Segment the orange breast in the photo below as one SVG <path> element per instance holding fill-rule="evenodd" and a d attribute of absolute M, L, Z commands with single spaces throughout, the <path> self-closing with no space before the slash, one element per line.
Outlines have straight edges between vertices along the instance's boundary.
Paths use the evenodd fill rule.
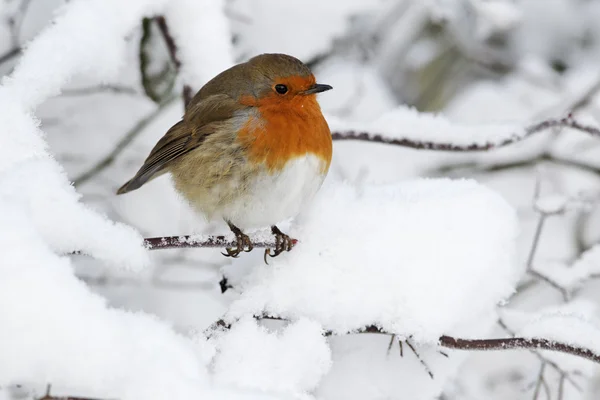
<path fill-rule="evenodd" d="M 289 160 L 309 154 L 315 155 L 324 161 L 323 174 L 329 170 L 332 154 L 332 141 L 330 131 L 314 95 L 312 96 L 300 96 L 290 101 L 282 101 L 276 98 L 262 99 L 258 105 L 258 115 L 251 118 L 240 131 L 238 138 L 249 151 L 249 160 L 258 163 L 264 163 L 270 172 L 275 172 L 281 170 Z"/>

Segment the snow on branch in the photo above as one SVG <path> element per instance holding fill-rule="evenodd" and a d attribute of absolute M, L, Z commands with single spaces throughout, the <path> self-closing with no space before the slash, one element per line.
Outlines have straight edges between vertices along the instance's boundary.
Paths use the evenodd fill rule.
<path fill-rule="evenodd" d="M 144 243 L 149 250 L 155 250 L 181 248 L 218 248 L 235 247 L 237 243 L 234 239 L 233 235 L 208 236 L 198 236 L 194 235 L 176 236 L 163 237 L 145 238 Z M 267 236 L 257 236 L 251 237 L 254 248 L 275 248 L 276 244 L 272 235 Z M 297 240 L 293 238 L 293 243 L 296 244 Z"/>
<path fill-rule="evenodd" d="M 594 362 L 600 364 L 600 353 L 584 347 L 543 338 L 533 338 L 519 337 L 503 338 L 481 339 L 468 339 L 455 337 L 446 335 L 441 335 L 438 341 L 439 346 L 456 350 L 479 351 L 496 351 L 516 349 L 535 350 L 546 350 L 564 353 L 584 358 Z M 343 333 L 331 331 L 324 331 L 323 336 L 334 336 L 360 334 L 379 334 L 393 336 L 397 335 L 396 333 L 388 332 L 374 325 L 369 325 L 356 330 Z M 211 325 L 206 331 L 207 336 L 211 336 L 214 332 L 232 329 L 233 324 L 221 319 Z M 266 316 L 259 316 L 256 320 L 271 320 L 287 322 L 287 320 L 278 317 Z"/>
<path fill-rule="evenodd" d="M 548 119 L 524 128 L 509 124 L 503 125 L 459 126 L 451 123 L 440 116 L 435 116 L 404 108 L 399 108 L 372 125 L 361 128 L 344 127 L 349 123 L 340 123 L 333 120 L 332 126 L 334 130 L 332 134 L 333 140 L 354 140 L 386 144 L 419 149 L 459 152 L 478 151 L 486 151 L 502 147 L 519 142 L 535 134 L 551 128 L 568 128 L 583 132 L 600 138 L 600 129 L 596 126 L 583 124 L 573 119 L 571 115 L 558 119 Z"/>
<path fill-rule="evenodd" d="M 600 127 L 593 125 L 586 125 L 574 119 L 571 114 L 564 118 L 549 119 L 524 127 L 514 124 L 489 124 L 465 126 L 453 123 L 442 116 L 419 112 L 412 108 L 401 106 L 371 123 L 358 123 L 341 120 L 330 115 L 327 119 L 332 129 L 332 139 L 337 141 L 348 140 L 362 141 L 393 145 L 417 149 L 458 152 L 485 151 L 503 147 L 523 140 L 537 133 L 553 128 L 568 128 L 580 131 L 600 138 Z M 185 75 L 189 80 L 190 70 L 188 63 L 182 63 L 179 56 L 178 44 L 170 31 L 166 19 L 162 16 L 156 18 L 167 44 L 171 58 L 178 70 L 187 68 Z M 226 56 L 221 53 L 214 70 L 214 75 L 229 66 L 226 61 L 231 53 L 229 45 L 224 45 Z M 185 106 L 193 96 L 192 87 L 186 84 L 183 93 Z M 178 35 L 187 39 L 181 43 L 195 43 L 186 36 Z M 221 30 L 224 24 L 217 22 L 217 28 Z M 206 79 L 196 79 L 197 82 L 204 82 L 209 78 L 202 76 Z M 184 51 L 184 55 L 193 54 L 193 51 Z M 203 24 L 189 24 L 198 28 Z M 196 64 L 192 57 L 189 62 Z M 181 14 L 178 19 L 186 17 Z M 178 0 L 186 2 L 191 0 Z M 216 66 L 221 67 L 220 71 Z"/>

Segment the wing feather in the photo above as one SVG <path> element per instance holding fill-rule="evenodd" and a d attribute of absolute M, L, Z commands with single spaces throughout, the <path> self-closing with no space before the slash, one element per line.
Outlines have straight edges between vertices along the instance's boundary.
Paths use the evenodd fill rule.
<path fill-rule="evenodd" d="M 175 124 L 158 142 L 152 150 L 142 166 L 133 178 L 118 189 L 117 194 L 122 194 L 137 189 L 149 181 L 167 172 L 167 167 L 175 160 L 202 145 L 207 135 L 211 134 L 215 123 L 231 118 L 236 112 L 244 107 L 226 95 L 220 94 L 209 96 L 195 104 L 190 104 L 182 120 Z"/>

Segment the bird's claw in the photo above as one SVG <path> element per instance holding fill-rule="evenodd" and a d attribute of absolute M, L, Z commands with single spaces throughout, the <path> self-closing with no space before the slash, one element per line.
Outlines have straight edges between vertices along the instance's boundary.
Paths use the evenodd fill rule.
<path fill-rule="evenodd" d="M 226 253 L 220 253 L 227 257 L 238 258 L 241 252 L 249 252 L 253 250 L 253 245 L 248 235 L 244 234 L 241 230 L 234 226 L 230 225 L 231 230 L 235 234 L 236 238 L 236 247 L 229 248 L 225 248 Z"/>
<path fill-rule="evenodd" d="M 275 237 L 275 246 L 273 254 L 271 254 L 271 249 L 269 248 L 265 249 L 264 260 L 267 265 L 267 256 L 275 257 L 281 254 L 282 252 L 287 251 L 289 252 L 294 246 L 294 242 L 292 238 L 286 234 L 282 232 L 275 226 L 271 227 L 272 233 Z"/>

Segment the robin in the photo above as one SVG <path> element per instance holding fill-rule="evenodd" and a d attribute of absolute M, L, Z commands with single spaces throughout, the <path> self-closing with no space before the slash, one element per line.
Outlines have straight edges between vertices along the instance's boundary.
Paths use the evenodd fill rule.
<path fill-rule="evenodd" d="M 262 54 L 222 72 L 200 89 L 186 108 L 182 120 L 176 123 L 157 143 L 136 175 L 118 190 L 116 194 L 123 194 L 139 188 L 151 180 L 167 172 L 171 174 L 176 189 L 198 211 L 210 219 L 223 218 L 236 237 L 236 247 L 226 249 L 226 256 L 236 257 L 243 251 L 252 251 L 253 245 L 242 229 L 270 226 L 277 243 L 273 254 L 267 249 L 265 253 L 274 257 L 292 248 L 292 239 L 277 228 L 276 223 L 297 215 L 320 188 L 329 168 L 332 155 L 332 140 L 330 130 L 316 99 L 316 94 L 332 89 L 330 85 L 318 84 L 310 69 L 298 59 L 284 54 Z"/>

